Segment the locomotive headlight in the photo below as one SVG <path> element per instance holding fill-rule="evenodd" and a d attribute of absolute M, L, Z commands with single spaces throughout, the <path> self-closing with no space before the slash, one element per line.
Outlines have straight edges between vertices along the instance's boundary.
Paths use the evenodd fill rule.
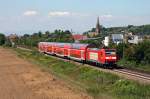
<path fill-rule="evenodd" d="M 112 57 L 112 59 L 116 59 L 116 57 Z"/>
<path fill-rule="evenodd" d="M 110 59 L 110 57 L 106 57 L 106 59 Z"/>

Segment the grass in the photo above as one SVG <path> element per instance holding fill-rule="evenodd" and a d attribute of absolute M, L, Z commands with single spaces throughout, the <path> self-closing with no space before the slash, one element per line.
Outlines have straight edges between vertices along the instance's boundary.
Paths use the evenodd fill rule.
<path fill-rule="evenodd" d="M 132 61 L 128 61 L 124 59 L 120 60 L 119 60 L 117 64 L 124 67 L 128 67 L 127 68 L 139 70 L 145 72 L 150 73 L 150 64 L 137 64 L 136 62 Z"/>
<path fill-rule="evenodd" d="M 115 74 L 107 73 L 93 69 L 93 68 L 75 64 L 68 62 L 62 61 L 50 56 L 46 56 L 36 51 L 29 52 L 31 51 L 26 51 L 18 49 L 15 49 L 15 50 L 19 56 L 35 63 L 40 64 L 39 66 L 45 70 L 58 76 L 69 82 L 71 81 L 71 83 L 75 84 L 81 88 L 82 89 L 87 90 L 85 91 L 96 99 L 150 99 L 150 85 L 146 85 L 140 84 L 136 82 L 127 80 L 116 75 Z"/>

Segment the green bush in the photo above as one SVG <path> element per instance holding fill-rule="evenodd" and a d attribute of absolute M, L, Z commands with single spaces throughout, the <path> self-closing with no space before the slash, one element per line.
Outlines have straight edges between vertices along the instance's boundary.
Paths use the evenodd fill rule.
<path fill-rule="evenodd" d="M 142 42 L 137 45 L 133 45 L 125 49 L 125 56 L 127 60 L 136 61 L 138 63 L 145 62 L 146 65 L 147 63 L 150 64 L 150 41 L 144 41 Z"/>
<path fill-rule="evenodd" d="M 0 45 L 6 44 L 5 43 L 5 35 L 1 33 L 0 34 Z"/>
<path fill-rule="evenodd" d="M 13 46 L 12 45 L 11 41 L 9 40 L 11 39 L 6 39 L 4 46 L 9 47 Z"/>

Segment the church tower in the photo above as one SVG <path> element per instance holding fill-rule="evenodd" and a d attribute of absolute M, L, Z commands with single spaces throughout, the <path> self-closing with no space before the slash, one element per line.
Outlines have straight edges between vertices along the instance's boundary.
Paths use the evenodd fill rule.
<path fill-rule="evenodd" d="M 99 17 L 97 19 L 96 29 L 96 33 L 98 33 L 98 35 L 101 31 L 100 28 Z"/>

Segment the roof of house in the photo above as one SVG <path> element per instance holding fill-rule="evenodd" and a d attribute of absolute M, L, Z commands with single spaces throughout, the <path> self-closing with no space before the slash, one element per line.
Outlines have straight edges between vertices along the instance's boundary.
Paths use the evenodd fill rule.
<path fill-rule="evenodd" d="M 87 36 L 85 36 L 80 34 L 76 34 L 72 36 L 74 37 L 73 38 L 76 40 L 82 40 L 87 39 Z"/>

